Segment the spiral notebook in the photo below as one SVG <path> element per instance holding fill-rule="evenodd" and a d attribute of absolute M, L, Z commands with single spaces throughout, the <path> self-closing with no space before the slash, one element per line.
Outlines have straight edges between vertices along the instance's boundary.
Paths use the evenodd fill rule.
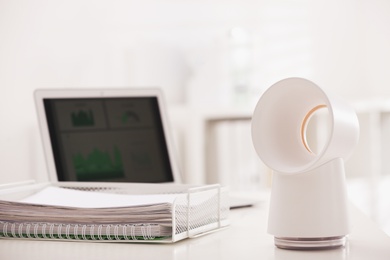
<path fill-rule="evenodd" d="M 0 190 L 0 238 L 27 239 L 62 240 L 110 242 L 133 242 L 170 243 L 218 230 L 228 225 L 228 202 L 226 198 L 226 190 L 216 185 L 208 186 L 192 187 L 185 185 L 173 185 L 131 184 L 118 186 L 114 184 L 102 186 L 81 186 L 70 189 L 50 184 L 43 184 Z"/>

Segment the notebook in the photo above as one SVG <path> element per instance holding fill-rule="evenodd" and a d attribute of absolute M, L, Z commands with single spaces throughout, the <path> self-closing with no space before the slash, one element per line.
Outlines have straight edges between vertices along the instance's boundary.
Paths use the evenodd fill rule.
<path fill-rule="evenodd" d="M 227 189 L 216 185 L 192 187 L 187 185 L 124 183 L 102 183 L 101 189 L 94 183 L 80 183 L 84 185 L 75 186 L 57 185 L 49 183 L 42 183 L 38 185 L 24 185 L 14 189 L 0 189 L 0 238 L 13 239 L 24 239 L 111 242 L 172 243 L 183 239 L 202 235 L 219 230 L 229 224 L 228 216 L 229 210 L 227 197 Z"/>
<path fill-rule="evenodd" d="M 180 184 L 181 180 L 176 159 L 174 153 L 174 146 L 169 127 L 162 90 L 156 88 L 109 88 L 105 89 L 40 89 L 35 91 L 35 100 L 47 167 L 51 182 L 94 182 L 171 183 Z M 232 208 L 252 205 L 254 201 L 231 198 L 231 204 Z"/>

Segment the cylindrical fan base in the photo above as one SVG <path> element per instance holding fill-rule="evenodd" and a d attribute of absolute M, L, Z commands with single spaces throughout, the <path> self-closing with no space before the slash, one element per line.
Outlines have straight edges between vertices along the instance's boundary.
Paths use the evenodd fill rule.
<path fill-rule="evenodd" d="M 275 245 L 279 248 L 283 249 L 298 250 L 308 250 L 325 249 L 329 249 L 341 247 L 345 246 L 346 240 L 346 236 L 340 236 L 339 237 L 335 237 L 313 238 L 297 238 L 275 237 L 274 239 Z"/>

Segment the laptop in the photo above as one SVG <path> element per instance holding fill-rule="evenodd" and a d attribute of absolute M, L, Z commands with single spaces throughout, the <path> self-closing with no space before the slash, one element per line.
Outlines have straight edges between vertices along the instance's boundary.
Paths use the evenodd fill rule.
<path fill-rule="evenodd" d="M 162 91 L 157 88 L 126 88 L 110 89 L 37 89 L 34 94 L 42 140 L 49 177 L 51 182 L 82 182 L 151 183 L 181 183 L 181 178 L 174 152 L 173 140 L 170 133 Z M 239 202 L 237 206 L 246 206 Z"/>

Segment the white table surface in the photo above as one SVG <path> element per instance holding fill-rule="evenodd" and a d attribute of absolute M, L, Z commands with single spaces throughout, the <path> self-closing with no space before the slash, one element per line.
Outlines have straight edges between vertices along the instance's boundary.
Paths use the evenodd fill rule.
<path fill-rule="evenodd" d="M 238 260 L 256 259 L 301 260 L 309 259 L 322 260 L 338 260 L 344 259 L 365 260 L 369 259 L 376 260 L 390 260 L 390 238 L 362 213 L 355 208 L 351 207 L 352 230 L 345 247 L 336 249 L 312 251 L 295 251 L 279 249 L 274 246 L 273 237 L 266 233 L 267 223 L 267 206 L 265 202 L 254 207 L 231 210 L 231 225 L 226 229 L 200 237 L 185 240 L 172 244 L 146 244 L 79 242 L 19 240 L 15 239 L 0 239 L 0 259 L 27 259 L 31 260 L 54 259 L 135 259 L 139 260 L 148 259 L 185 259 L 198 260 L 211 259 L 215 260 L 220 259 L 227 260 L 231 259 Z"/>

